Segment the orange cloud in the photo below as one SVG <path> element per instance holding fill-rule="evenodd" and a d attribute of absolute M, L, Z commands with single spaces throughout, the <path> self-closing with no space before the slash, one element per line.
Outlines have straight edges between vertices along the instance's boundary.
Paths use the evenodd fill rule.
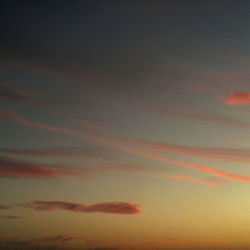
<path fill-rule="evenodd" d="M 32 127 L 40 128 L 45 130 L 58 132 L 71 135 L 77 136 L 84 139 L 111 147 L 118 150 L 131 153 L 145 156 L 145 157 L 157 160 L 163 162 L 179 166 L 194 169 L 200 171 L 209 173 L 215 175 L 221 176 L 227 178 L 246 182 L 250 182 L 250 177 L 242 175 L 236 175 L 231 173 L 216 169 L 208 167 L 204 165 L 199 165 L 191 163 L 184 162 L 171 160 L 166 157 L 160 155 L 155 153 L 151 153 L 146 151 L 133 148 L 129 147 L 123 147 L 120 143 L 111 141 L 101 137 L 92 136 L 81 132 L 68 129 L 59 128 L 50 126 L 40 123 L 31 122 L 19 116 L 14 113 L 9 111 L 10 112 L 0 112 L 0 119 L 8 121 L 13 121 L 18 122 L 24 125 Z"/>
<path fill-rule="evenodd" d="M 24 204 L 22 206 L 31 208 L 39 211 L 58 210 L 58 209 L 71 211 L 76 212 L 92 213 L 95 212 L 107 213 L 118 214 L 138 214 L 142 212 L 141 209 L 141 205 L 124 202 L 112 202 L 100 203 L 89 205 L 74 203 L 67 202 L 63 201 L 32 201 L 32 202 Z"/>
<path fill-rule="evenodd" d="M 236 105 L 241 106 L 250 105 L 250 92 L 239 92 L 241 93 L 233 92 L 235 93 L 230 93 L 228 96 L 220 98 L 221 99 L 228 105 Z"/>

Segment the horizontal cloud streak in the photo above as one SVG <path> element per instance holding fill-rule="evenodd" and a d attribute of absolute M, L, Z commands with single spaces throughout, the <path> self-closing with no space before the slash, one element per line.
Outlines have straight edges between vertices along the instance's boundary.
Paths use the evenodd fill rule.
<path fill-rule="evenodd" d="M 183 180 L 193 182 L 202 182 L 198 180 L 193 177 L 189 176 L 177 175 L 161 174 L 145 174 L 143 175 L 149 177 L 164 178 L 168 178 L 172 179 Z"/>
<path fill-rule="evenodd" d="M 3 210 L 11 208 L 9 206 L 1 205 L 0 206 L 0 210 Z"/>
<path fill-rule="evenodd" d="M 177 238 L 170 238 L 162 241 L 165 241 L 163 242 L 172 243 L 178 243 L 193 242 L 199 242 L 214 243 L 228 243 L 228 240 L 218 240 L 202 239 L 193 239 Z"/>
<path fill-rule="evenodd" d="M 146 151 L 124 146 L 117 142 L 113 142 L 101 137 L 97 137 L 93 136 L 77 131 L 49 126 L 41 123 L 37 123 L 28 121 L 12 112 L 0 112 L 0 119 L 8 121 L 15 121 L 27 126 L 43 129 L 45 130 L 58 132 L 66 134 L 72 135 L 94 142 L 108 146 L 118 150 L 126 152 L 144 156 L 148 158 L 175 165 L 200 171 L 205 172 L 227 178 L 246 182 L 250 182 L 250 177 L 242 175 L 237 175 L 220 170 L 208 167 L 204 165 L 200 165 L 178 161 L 171 160 L 166 157 L 160 155 L 155 153 L 151 153 Z"/>
<path fill-rule="evenodd" d="M 54 178 L 70 176 L 75 177 L 84 177 L 88 176 L 91 172 L 89 169 L 83 168 L 77 168 L 51 164 L 44 164 L 24 161 L 16 160 L 11 158 L 5 157 L 0 157 L 0 177 L 4 177 L 27 178 Z"/>
<path fill-rule="evenodd" d="M 142 106 L 143 105 L 135 105 L 126 103 L 122 103 L 122 104 L 127 106 L 128 107 L 146 112 L 154 113 L 163 116 L 170 116 L 175 118 L 193 121 L 204 122 L 212 123 L 216 124 L 223 125 L 230 127 L 239 128 L 250 129 L 250 123 L 246 121 L 237 120 L 230 117 L 226 115 L 221 114 L 201 113 L 193 111 L 174 110 L 165 109 L 161 107 L 150 107 L 146 104 Z"/>
<path fill-rule="evenodd" d="M 0 218 L 5 219 L 15 220 L 16 219 L 20 219 L 23 217 L 11 215 L 7 215 L 5 216 L 0 216 Z"/>
<path fill-rule="evenodd" d="M 146 141 L 139 141 L 138 143 L 141 145 L 154 150 L 159 151 L 171 152 L 176 153 L 203 158 L 218 160 L 221 160 L 237 162 L 250 162 L 250 149 L 244 149 L 224 148 L 202 147 L 186 146 L 164 143 L 160 142 Z"/>
<path fill-rule="evenodd" d="M 32 201 L 32 202 L 24 204 L 22 206 L 31 208 L 35 210 L 41 211 L 60 210 L 66 210 L 74 212 L 92 213 L 95 212 L 105 213 L 120 214 L 137 214 L 142 212 L 141 209 L 141 205 L 124 202 L 112 202 L 100 203 L 89 205 L 74 203 L 67 202 L 63 201 Z"/>
<path fill-rule="evenodd" d="M 51 147 L 47 148 L 31 149 L 25 149 L 5 148 L 0 148 L 0 152 L 9 154 L 18 155 L 36 156 L 45 157 L 63 157 L 76 158 L 74 157 L 81 158 L 105 158 L 106 156 L 102 149 L 97 147 L 70 147 L 62 146 L 60 147 Z"/>
<path fill-rule="evenodd" d="M 0 97 L 10 100 L 15 102 L 25 104 L 23 103 L 30 104 L 41 104 L 40 102 L 33 98 L 27 96 L 23 93 L 21 91 L 13 90 L 10 89 L 6 87 L 2 86 L 0 86 Z"/>
<path fill-rule="evenodd" d="M 103 163 L 100 168 L 100 169 L 106 171 L 104 170 L 111 171 L 148 171 L 150 169 L 154 169 L 151 167 L 142 166 L 130 164 L 121 164 L 107 163 Z"/>

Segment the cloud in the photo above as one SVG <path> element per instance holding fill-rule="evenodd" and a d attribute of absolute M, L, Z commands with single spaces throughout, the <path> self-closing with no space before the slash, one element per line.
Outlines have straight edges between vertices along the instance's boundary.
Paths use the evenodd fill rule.
<path fill-rule="evenodd" d="M 32 201 L 32 202 L 24 204 L 22 206 L 31 208 L 38 211 L 43 211 L 58 210 L 58 209 L 62 210 L 66 210 L 74 212 L 92 213 L 95 212 L 105 213 L 120 214 L 138 214 L 142 212 L 141 209 L 141 205 L 124 202 L 112 202 L 100 203 L 89 205 L 74 203 L 67 202 L 63 201 Z"/>
<path fill-rule="evenodd" d="M 4 157 L 0 156 L 0 177 L 4 177 L 27 178 L 56 178 L 69 176 L 74 177 L 84 177 L 89 176 L 90 172 L 91 173 L 90 169 L 69 167 L 60 165 L 38 163 L 32 162 L 22 161 L 14 159 L 8 157 Z"/>
<path fill-rule="evenodd" d="M 245 106 L 250 105 L 250 92 L 231 92 L 233 93 L 229 93 L 226 97 L 220 97 L 218 98 L 225 102 L 225 104 L 230 105 Z"/>
<path fill-rule="evenodd" d="M 30 104 L 42 104 L 39 101 L 33 98 L 27 96 L 22 92 L 24 91 L 13 90 L 8 88 L 4 86 L 0 86 L 0 97 L 10 100 L 15 102 L 25 104 L 23 103 Z"/>
<path fill-rule="evenodd" d="M 199 242 L 214 243 L 228 243 L 228 240 L 219 240 L 203 239 L 193 239 L 177 238 L 171 238 L 163 240 L 164 242 L 171 243 L 181 243 L 185 242 L 183 243 L 188 242 Z"/>
<path fill-rule="evenodd" d="M 63 244 L 65 243 L 73 240 L 78 238 L 80 237 L 75 237 L 77 236 L 63 234 L 63 235 L 50 236 L 41 238 L 34 239 L 31 241 L 38 243 L 40 243 L 42 245 L 48 245 Z"/>
<path fill-rule="evenodd" d="M 77 158 L 75 157 L 82 158 L 106 158 L 107 156 L 102 148 L 98 147 L 90 147 L 92 146 L 84 147 L 74 147 L 60 146 L 56 146 L 58 147 L 53 147 L 34 149 L 25 149 L 5 148 L 0 148 L 0 152 L 9 154 L 18 155 L 38 156 L 43 157 L 62 157 Z"/>
<path fill-rule="evenodd" d="M 25 240 L 1 240 L 0 243 L 0 247 L 1 249 L 12 250 L 16 249 L 21 250 L 54 250 L 69 249 L 64 245 L 73 240 L 78 238 L 80 238 L 72 235 L 68 235 L 64 234 L 66 235 L 47 236 L 49 237 L 36 238 Z"/>
<path fill-rule="evenodd" d="M 189 176 L 177 175 L 161 174 L 144 174 L 144 176 L 150 177 L 163 178 L 167 178 L 181 180 L 187 181 L 195 183 L 196 182 L 198 183 L 203 182 L 199 180 L 194 178 L 194 177 Z"/>
<path fill-rule="evenodd" d="M 201 180 L 195 178 L 190 176 L 179 175 L 161 174 L 144 174 L 143 176 L 149 177 L 162 178 L 176 179 L 179 180 L 187 181 L 195 183 L 201 183 L 209 185 L 209 186 L 213 186 L 226 183 L 226 181 L 222 179 L 216 178 L 208 178 Z"/>
<path fill-rule="evenodd" d="M 250 129 L 250 123 L 246 121 L 237 120 L 230 117 L 226 115 L 220 114 L 205 113 L 201 113 L 194 111 L 185 110 L 181 109 L 173 109 L 169 110 L 168 108 L 156 107 L 151 107 L 147 106 L 147 104 L 142 105 L 127 103 L 123 102 L 122 104 L 126 105 L 128 107 L 146 112 L 154 113 L 163 116 L 170 116 L 175 118 L 193 121 L 212 123 L 220 125 L 224 125 L 230 127 L 239 128 Z"/>
<path fill-rule="evenodd" d="M 142 166 L 130 164 L 125 164 L 103 163 L 100 168 L 101 170 L 108 171 L 148 171 L 150 169 L 154 169 L 158 167 L 152 167 Z"/>
<path fill-rule="evenodd" d="M 250 149 L 243 149 L 227 148 L 205 147 L 184 146 L 182 145 L 171 144 L 159 142 L 147 141 L 138 141 L 139 144 L 153 150 L 160 151 L 171 152 L 181 154 L 198 157 L 200 158 L 204 158 L 216 160 L 222 160 L 236 162 L 250 162 Z"/>
<path fill-rule="evenodd" d="M 2 111 L 0 113 L 0 119 L 8 121 L 14 121 L 22 124 L 26 126 L 38 128 L 43 129 L 49 131 L 53 131 L 57 132 L 71 135 L 76 136 L 83 139 L 94 142 L 111 147 L 118 150 L 147 157 L 147 158 L 154 159 L 158 161 L 167 163 L 204 172 L 223 177 L 240 181 L 250 182 L 250 177 L 242 175 L 238 175 L 209 167 L 204 165 L 199 165 L 191 163 L 179 161 L 175 161 L 161 155 L 130 147 L 126 147 L 117 142 L 110 141 L 104 138 L 90 135 L 78 131 L 49 126 L 44 124 L 40 123 L 31 122 L 21 117 L 10 111 L 6 112 Z"/>
<path fill-rule="evenodd" d="M 23 217 L 11 215 L 7 215 L 5 216 L 0 216 L 0 218 L 5 219 L 15 220 L 16 219 L 20 219 Z"/>
<path fill-rule="evenodd" d="M 10 209 L 10 207 L 8 207 L 10 206 L 0 205 L 0 210 Z"/>

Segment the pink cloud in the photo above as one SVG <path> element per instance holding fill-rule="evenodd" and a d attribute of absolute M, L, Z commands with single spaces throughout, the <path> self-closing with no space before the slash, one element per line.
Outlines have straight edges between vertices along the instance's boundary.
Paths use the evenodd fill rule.
<path fill-rule="evenodd" d="M 213 186 L 226 183 L 226 182 L 227 181 L 216 178 L 207 178 L 203 180 L 200 180 L 190 176 L 179 175 L 161 174 L 144 174 L 144 176 L 149 177 L 162 178 L 175 179 L 180 180 L 187 181 L 195 183 L 201 183 L 206 184 L 210 186 Z"/>
<path fill-rule="evenodd" d="M 224 101 L 227 105 L 236 105 L 241 106 L 250 105 L 250 92 L 233 92 L 228 95 L 229 96 L 224 97 L 220 97 L 220 99 Z"/>
<path fill-rule="evenodd" d="M 202 182 L 198 180 L 193 177 L 189 176 L 177 175 L 161 174 L 144 174 L 144 176 L 152 177 L 161 178 L 168 178 L 172 179 L 183 180 L 191 182 L 199 182 L 197 183 Z"/>
<path fill-rule="evenodd" d="M 175 161 L 168 158 L 155 153 L 151 153 L 146 151 L 133 148 L 129 147 L 123 147 L 120 143 L 111 141 L 101 137 L 92 136 L 81 132 L 68 129 L 59 128 L 50 126 L 40 123 L 31 122 L 19 116 L 14 113 L 9 111 L 10 112 L 0 112 L 0 119 L 8 121 L 15 121 L 27 126 L 43 129 L 45 130 L 58 132 L 66 134 L 72 135 L 94 142 L 108 146 L 118 150 L 126 152 L 144 156 L 148 158 L 175 165 L 200 171 L 205 172 L 227 178 L 246 182 L 250 182 L 250 177 L 242 175 L 238 175 L 205 166 L 206 165 L 200 165 L 179 161 Z"/>
<path fill-rule="evenodd" d="M 91 172 L 89 169 L 83 168 L 77 168 L 58 165 L 50 164 L 42 164 L 33 162 L 21 161 L 6 157 L 0 157 L 0 177 L 4 177 L 27 178 L 56 178 L 69 176 L 76 177 L 84 177 L 88 176 Z"/>
<path fill-rule="evenodd" d="M 89 205 L 81 204 L 77 203 L 73 203 L 61 201 L 32 201 L 32 202 L 24 204 L 22 206 L 31 208 L 35 210 L 41 211 L 58 210 L 58 209 L 62 210 L 66 210 L 74 212 L 92 213 L 95 212 L 105 213 L 120 214 L 138 214 L 142 212 L 141 209 L 141 205 L 131 203 L 123 202 L 112 202 L 100 203 Z"/>

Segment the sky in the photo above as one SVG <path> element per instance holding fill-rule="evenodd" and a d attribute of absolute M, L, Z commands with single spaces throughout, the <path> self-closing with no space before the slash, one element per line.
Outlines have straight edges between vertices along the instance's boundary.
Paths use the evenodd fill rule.
<path fill-rule="evenodd" d="M 135 0 L 49 1 L 2 1 L 0 12 L 0 232 L 0 249 L 86 250 L 132 250 L 239 249 L 250 249 L 250 142 L 250 30 L 250 2 L 242 0 L 201 1 L 167 0 Z"/>

